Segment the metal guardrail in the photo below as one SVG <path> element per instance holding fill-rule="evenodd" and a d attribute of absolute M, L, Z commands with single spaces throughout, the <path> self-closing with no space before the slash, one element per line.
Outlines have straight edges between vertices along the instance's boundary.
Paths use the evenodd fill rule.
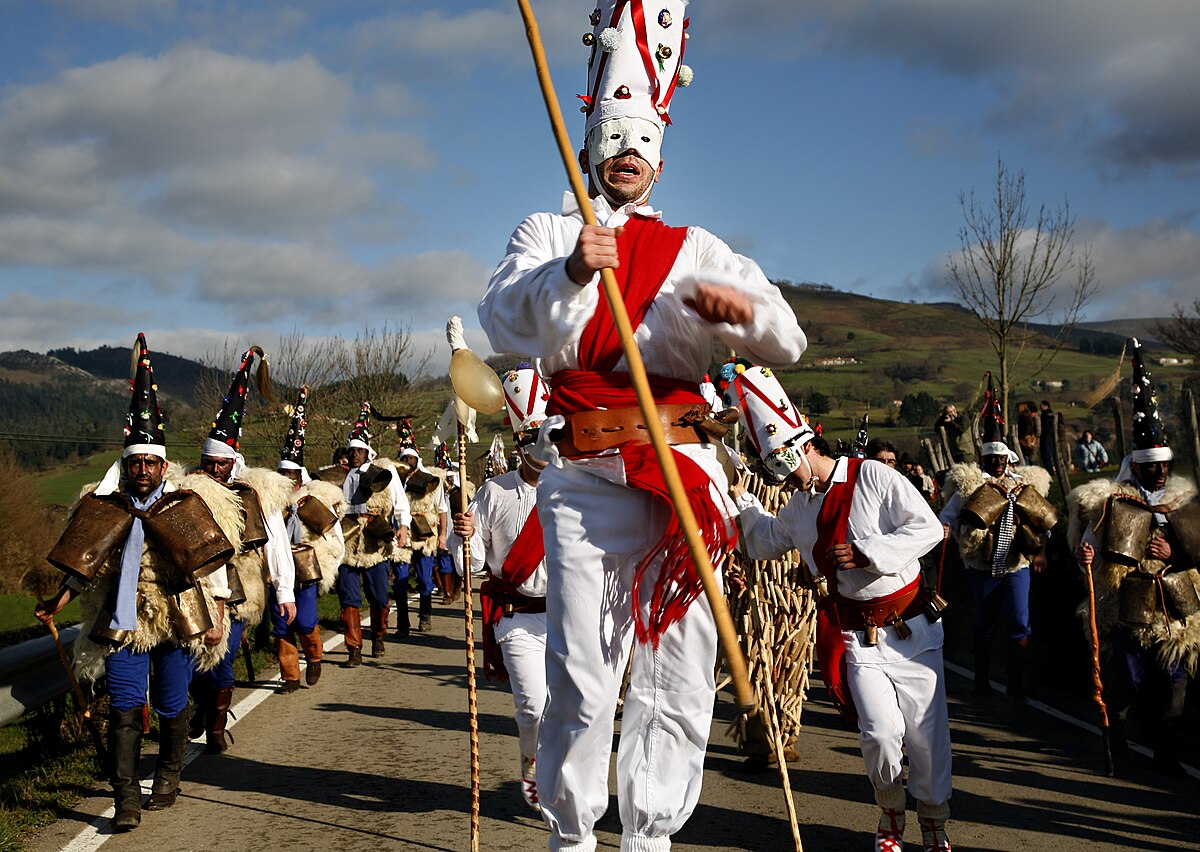
<path fill-rule="evenodd" d="M 47 635 L 0 650 L 0 725 L 9 724 L 27 712 L 69 692 L 71 687 L 58 655 L 53 636 Z M 69 649 L 81 631 L 80 625 L 74 625 L 58 631 L 64 647 Z"/>

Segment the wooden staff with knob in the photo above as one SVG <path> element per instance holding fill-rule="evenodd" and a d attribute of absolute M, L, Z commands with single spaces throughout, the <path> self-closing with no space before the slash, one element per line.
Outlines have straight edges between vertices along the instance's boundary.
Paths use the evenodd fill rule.
<path fill-rule="evenodd" d="M 450 376 L 456 395 L 458 455 L 460 486 L 459 511 L 464 514 L 468 511 L 467 480 L 467 423 L 472 408 L 486 414 L 497 413 L 503 406 L 503 388 L 496 373 L 466 347 L 461 321 L 458 317 L 452 317 L 447 324 L 447 337 L 452 349 Z M 477 693 L 475 668 L 473 610 L 473 593 L 470 564 L 470 538 L 465 536 L 462 541 L 463 592 L 467 665 L 471 785 L 470 847 L 472 852 L 479 851 L 480 817 L 479 742 Z"/>
<path fill-rule="evenodd" d="M 52 615 L 43 623 L 45 623 L 54 641 L 59 659 L 63 667 L 81 712 L 83 722 L 91 736 L 98 760 L 101 766 L 106 765 L 107 761 L 107 751 L 103 743 L 103 739 L 91 713 L 91 705 L 86 699 L 70 662 Z M 45 605 L 40 595 L 37 598 L 39 607 Z"/>
<path fill-rule="evenodd" d="M 1103 685 L 1101 677 L 1100 646 L 1096 614 L 1095 590 L 1092 569 L 1094 550 L 1089 544 L 1084 543 L 1079 547 L 1080 565 L 1085 575 L 1089 608 L 1088 613 L 1089 619 L 1088 624 L 1091 638 L 1092 664 L 1091 670 L 1093 689 L 1092 698 L 1100 713 L 1105 774 L 1111 776 L 1115 774 L 1111 742 L 1110 725 L 1106 704 L 1103 698 Z"/>
<path fill-rule="evenodd" d="M 696 519 L 662 428 L 641 356 L 633 336 L 633 330 L 617 283 L 611 268 L 600 271 L 605 296 L 613 316 L 641 413 L 667 487 L 671 503 L 682 527 L 695 569 L 709 603 L 734 688 L 739 712 L 752 712 L 757 705 L 735 629 L 716 577 L 707 548 L 700 535 Z M 597 220 L 577 165 L 551 80 L 536 20 L 527 0 L 518 0 L 543 97 L 561 157 L 585 223 L 594 226 Z"/>

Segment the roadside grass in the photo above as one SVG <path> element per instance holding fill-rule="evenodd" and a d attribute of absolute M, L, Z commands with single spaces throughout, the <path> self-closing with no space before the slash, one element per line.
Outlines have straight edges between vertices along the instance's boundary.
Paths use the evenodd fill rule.
<path fill-rule="evenodd" d="M 33 596 L 21 594 L 0 594 L 0 647 L 4 647 L 47 634 L 49 630 L 34 619 L 33 612 L 37 600 Z M 81 606 L 78 598 L 67 605 L 55 619 L 56 624 L 61 627 L 76 623 L 81 619 Z"/>
<path fill-rule="evenodd" d="M 70 507 L 75 503 L 83 486 L 100 480 L 115 458 L 113 451 L 105 451 L 76 464 L 60 466 L 37 476 L 38 494 L 41 501 L 46 504 Z"/>

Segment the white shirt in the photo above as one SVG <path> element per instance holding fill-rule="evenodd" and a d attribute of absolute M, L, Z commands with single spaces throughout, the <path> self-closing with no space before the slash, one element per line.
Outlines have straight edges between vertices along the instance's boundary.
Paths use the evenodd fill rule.
<path fill-rule="evenodd" d="M 837 592 L 848 599 L 869 600 L 900 591 L 920 574 L 919 558 L 942 541 L 942 527 L 926 500 L 904 476 L 885 464 L 866 460 L 861 465 L 850 507 L 846 542 L 854 545 L 870 562 L 866 567 L 837 571 Z M 827 493 L 810 492 L 795 492 L 776 516 L 771 516 L 753 495 L 747 493 L 736 498 L 743 532 L 742 547 L 752 559 L 772 559 L 796 548 L 815 572 L 816 563 L 812 550 L 818 537 L 817 518 Z M 832 478 L 833 484 L 847 481 L 847 459 L 838 458 Z"/>
<path fill-rule="evenodd" d="M 479 572 L 486 565 L 494 576 L 501 577 L 503 564 L 527 519 L 536 507 L 536 486 L 528 484 L 522 477 L 518 469 L 489 479 L 479 489 L 469 508 L 475 519 L 475 530 L 470 542 L 472 572 Z M 546 567 L 544 558 L 532 575 L 517 588 L 518 592 L 529 597 L 544 597 L 546 593 Z M 448 546 L 454 557 L 456 569 L 462 574 L 462 540 L 451 530 Z"/>
<path fill-rule="evenodd" d="M 634 336 L 649 372 L 663 377 L 698 382 L 710 365 L 713 334 L 756 364 L 781 367 L 795 363 L 806 349 L 807 341 L 790 306 L 753 261 L 734 253 L 727 245 L 703 229 L 690 227 L 674 264 Z M 579 337 L 600 303 L 599 275 L 582 288 L 566 274 L 566 258 L 573 250 L 584 223 L 572 194 L 565 195 L 562 215 L 535 212 L 518 226 L 477 310 L 493 350 L 535 358 L 539 372 L 548 376 L 561 369 L 578 369 Z M 682 301 L 693 296 L 698 282 L 728 285 L 747 295 L 755 312 L 749 324 L 705 323 Z M 625 224 L 635 209 L 631 203 L 613 211 L 603 196 L 592 200 L 599 223 L 611 228 Z M 641 214 L 660 217 L 650 206 L 635 208 Z M 628 371 L 622 355 L 614 370 Z"/>
<path fill-rule="evenodd" d="M 275 590 L 278 603 L 282 604 L 295 602 L 294 588 L 295 584 L 295 566 L 291 550 L 291 540 L 281 510 L 276 510 L 265 516 L 268 538 L 265 548 L 265 556 L 270 578 Z"/>

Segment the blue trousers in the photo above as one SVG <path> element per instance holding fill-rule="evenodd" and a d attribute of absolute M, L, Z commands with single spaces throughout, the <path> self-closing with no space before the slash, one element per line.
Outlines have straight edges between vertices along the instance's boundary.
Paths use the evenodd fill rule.
<path fill-rule="evenodd" d="M 441 574 L 449 574 L 454 572 L 454 566 L 451 554 L 447 551 L 443 551 L 436 554 L 435 561 L 438 569 Z"/>
<path fill-rule="evenodd" d="M 417 579 L 417 588 L 420 596 L 425 597 L 432 595 L 435 588 L 433 577 L 435 565 L 435 556 L 427 555 L 414 552 L 412 556 L 411 569 Z"/>
<path fill-rule="evenodd" d="M 966 571 L 974 602 L 975 634 L 978 639 L 990 639 L 1000 621 L 1004 622 L 1008 638 L 1021 640 L 1032 634 L 1029 622 L 1029 593 L 1032 573 L 1028 567 L 1018 571 L 994 577 L 987 571 L 972 569 Z"/>
<path fill-rule="evenodd" d="M 186 709 L 188 701 L 188 689 L 193 673 L 193 664 L 189 653 L 181 645 L 161 644 L 146 652 L 135 653 L 125 646 L 104 658 L 111 705 L 114 710 L 124 712 L 143 706 L 149 688 L 153 708 L 162 718 L 174 718 Z"/>
<path fill-rule="evenodd" d="M 390 579 L 392 562 L 385 560 L 369 568 L 356 568 L 344 564 L 339 566 L 336 588 L 341 608 L 349 607 L 358 608 L 362 606 L 363 588 L 371 608 L 383 608 L 390 603 L 388 584 Z"/>
<path fill-rule="evenodd" d="M 316 628 L 318 620 L 317 602 L 320 582 L 312 581 L 295 590 L 296 617 L 289 626 L 279 610 L 274 586 L 268 585 L 267 594 L 267 604 L 271 626 L 271 636 L 276 637 L 283 637 L 294 631 L 305 636 Z"/>
<path fill-rule="evenodd" d="M 246 623 L 239 619 L 231 619 L 227 651 L 216 667 L 206 672 L 197 674 L 197 677 L 213 689 L 222 689 L 234 686 L 234 675 L 233 662 L 241 645 Z"/>

